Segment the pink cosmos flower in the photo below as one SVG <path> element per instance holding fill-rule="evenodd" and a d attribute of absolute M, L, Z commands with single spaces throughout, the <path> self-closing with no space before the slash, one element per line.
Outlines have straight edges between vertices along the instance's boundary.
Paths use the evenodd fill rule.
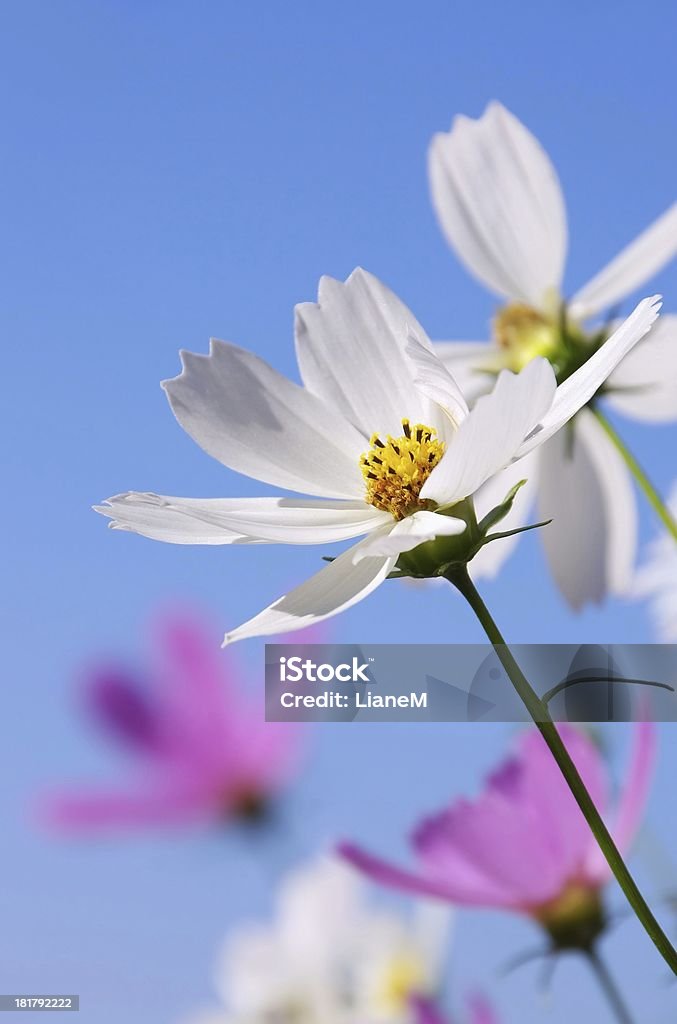
<path fill-rule="evenodd" d="M 266 723 L 262 705 L 240 693 L 216 638 L 192 617 L 176 615 L 161 617 L 154 632 L 155 662 L 147 680 L 138 680 L 116 665 L 101 665 L 87 676 L 85 688 L 86 703 L 93 718 L 117 741 L 137 756 L 138 769 L 128 788 L 52 795 L 44 801 L 41 817 L 52 825 L 69 830 L 174 824 L 198 820 L 258 817 L 270 800 L 296 773 L 300 750 L 300 730 L 293 723 Z"/>
<path fill-rule="evenodd" d="M 485 790 L 476 801 L 461 800 L 421 822 L 413 832 L 412 845 L 419 866 L 415 871 L 402 870 L 350 843 L 341 844 L 340 853 L 365 874 L 384 885 L 422 895 L 437 897 L 460 905 L 511 910 L 531 916 L 548 930 L 554 948 L 590 948 L 606 924 L 600 894 L 611 873 L 582 815 L 539 733 L 534 729 L 522 734 L 516 752 L 488 779 Z M 655 752 L 654 726 L 645 722 L 636 724 L 630 767 L 615 809 L 606 817 L 620 851 L 626 851 L 636 834 L 647 800 Z M 558 729 L 599 811 L 609 812 L 609 782 L 603 758 L 586 734 L 569 724 Z"/>
<path fill-rule="evenodd" d="M 452 1019 L 443 1014 L 437 1005 L 428 999 L 422 998 L 416 998 L 411 1001 L 413 1017 L 415 1024 L 455 1024 Z M 468 1024 L 499 1024 L 498 1019 L 489 1005 L 479 996 L 470 1001 L 469 1014 L 466 1019 Z"/>

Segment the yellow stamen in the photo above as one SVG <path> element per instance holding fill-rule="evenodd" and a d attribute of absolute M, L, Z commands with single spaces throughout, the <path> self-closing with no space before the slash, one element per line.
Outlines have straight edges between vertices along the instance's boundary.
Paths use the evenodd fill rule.
<path fill-rule="evenodd" d="M 557 325 L 553 319 L 524 303 L 511 303 L 500 310 L 493 322 L 494 335 L 502 355 L 502 364 L 512 370 L 518 372 L 537 356 L 551 357 L 555 352 L 558 344 Z"/>
<path fill-rule="evenodd" d="M 427 980 L 425 967 L 419 956 L 413 954 L 401 953 L 392 959 L 382 977 L 375 994 L 377 1008 L 383 1010 L 396 1013 L 400 1012 L 407 1007 L 408 1002 L 412 995 L 425 989 Z"/>
<path fill-rule="evenodd" d="M 360 463 L 367 487 L 366 501 L 375 507 L 391 513 L 396 520 L 400 520 L 418 509 L 429 508 L 431 503 L 419 498 L 420 491 L 431 472 L 443 456 L 445 448 L 444 443 L 438 440 L 435 429 L 422 424 L 411 426 L 408 419 L 402 419 L 403 435 L 395 438 L 388 435 L 385 442 L 375 433 L 370 439 L 371 448 L 361 456 Z"/>

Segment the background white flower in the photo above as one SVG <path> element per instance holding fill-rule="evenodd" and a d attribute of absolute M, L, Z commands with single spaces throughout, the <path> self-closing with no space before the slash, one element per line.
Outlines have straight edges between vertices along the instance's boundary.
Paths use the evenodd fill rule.
<path fill-rule="evenodd" d="M 660 641 L 667 643 L 677 643 L 677 548 L 672 537 L 666 532 L 652 540 L 647 547 L 645 562 L 637 569 L 632 590 L 633 596 L 649 600 L 658 635 Z M 668 503 L 673 516 L 677 516 L 677 480 L 672 487 Z"/>
<path fill-rule="evenodd" d="M 308 864 L 290 874 L 280 887 L 274 919 L 270 923 L 241 927 L 229 936 L 218 958 L 215 983 L 224 1008 L 192 1019 L 193 1023 L 209 1021 L 238 1024 L 293 1024 L 377 1024 L 382 1021 L 403 1024 L 412 1020 L 410 998 L 434 995 L 439 985 L 451 920 L 450 912 L 439 904 L 421 902 L 407 918 L 367 904 L 363 885 L 356 872 L 335 858 L 324 857 Z"/>
<path fill-rule="evenodd" d="M 435 135 L 429 151 L 429 169 L 433 203 L 443 232 L 467 269 L 506 303 L 494 318 L 492 342 L 441 342 L 436 349 L 467 394 L 481 392 L 502 364 L 518 369 L 538 354 L 556 362 L 561 354 L 560 308 L 567 243 L 566 209 L 557 174 L 545 151 L 522 123 L 499 103 L 493 102 L 478 120 L 457 116 L 450 132 Z M 532 500 L 537 500 L 539 520 L 554 517 L 553 525 L 541 534 L 552 573 L 562 593 L 574 609 L 628 587 L 636 552 L 637 520 L 633 488 L 625 465 L 597 421 L 585 410 L 573 422 L 573 432 L 555 437 L 534 459 L 527 488 L 506 522 L 514 528 L 526 519 Z M 567 302 L 568 328 L 576 351 L 585 359 L 585 347 L 593 352 L 600 336 L 588 335 L 580 326 L 588 319 L 612 308 L 674 257 L 677 250 L 677 202 Z M 653 422 L 677 420 L 677 316 L 664 316 L 644 341 L 610 374 L 603 396 L 612 408 L 630 417 Z M 495 575 L 517 541 L 515 536 L 510 542 L 485 548 L 474 565 L 475 574 Z"/>
<path fill-rule="evenodd" d="M 460 388 L 436 356 L 422 327 L 394 294 L 372 275 L 358 269 L 343 283 L 325 277 L 320 284 L 319 303 L 305 303 L 296 309 L 296 345 L 303 386 L 293 384 L 251 353 L 224 342 L 212 342 L 209 357 L 182 353 L 183 372 L 164 385 L 177 420 L 197 443 L 226 466 L 282 488 L 293 488 L 320 498 L 187 499 L 132 492 L 111 498 L 97 510 L 113 519 L 111 526 L 169 542 L 216 544 L 251 543 L 327 544 L 367 534 L 313 577 L 225 636 L 227 641 L 300 629 L 343 611 L 368 595 L 386 579 L 401 555 L 434 538 L 459 535 L 467 528 L 458 503 L 472 496 L 498 472 L 543 445 L 591 398 L 622 358 L 645 335 L 658 314 L 658 299 L 644 299 L 604 346 L 558 388 L 550 362 L 536 358 L 519 373 L 501 370 L 492 389 L 469 410 Z"/>

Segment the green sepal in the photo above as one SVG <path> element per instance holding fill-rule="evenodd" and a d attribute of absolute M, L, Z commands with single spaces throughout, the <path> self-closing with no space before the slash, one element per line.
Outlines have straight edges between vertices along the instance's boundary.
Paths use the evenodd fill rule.
<path fill-rule="evenodd" d="M 478 523 L 472 499 L 467 499 L 452 506 L 446 506 L 436 511 L 466 520 L 466 529 L 462 534 L 451 536 L 441 536 L 420 545 L 411 551 L 402 553 L 396 564 L 396 572 L 388 578 L 409 577 L 419 579 L 445 577 L 461 568 L 465 568 L 485 545 L 495 540 L 508 537 L 546 525 L 551 520 L 492 534 L 488 531 L 503 520 L 512 509 L 516 496 L 527 480 L 521 480 L 512 487 L 502 502 L 492 510 Z"/>
<path fill-rule="evenodd" d="M 502 539 L 544 527 L 550 524 L 553 520 L 547 520 L 506 531 L 499 532 L 488 536 L 483 540 L 485 545 L 497 539 Z"/>
<path fill-rule="evenodd" d="M 508 537 L 547 525 L 551 520 L 492 534 L 488 531 L 503 520 L 512 509 L 516 495 L 527 481 L 522 479 L 512 487 L 502 502 L 492 510 L 478 523 L 472 499 L 468 498 L 449 506 L 443 506 L 436 509 L 436 514 L 452 516 L 465 521 L 466 529 L 460 534 L 448 536 L 442 535 L 420 544 L 413 550 L 401 553 L 392 572 L 388 574 L 387 579 L 400 579 L 405 578 L 424 579 L 448 576 L 452 572 L 468 565 L 485 545 L 495 540 Z M 323 555 L 323 561 L 332 562 L 335 558 Z"/>
<path fill-rule="evenodd" d="M 516 495 L 521 488 L 527 483 L 527 479 L 522 479 L 512 487 L 502 502 L 488 513 L 481 521 L 478 525 L 478 528 L 483 535 L 486 535 L 490 529 L 505 518 L 512 509 Z"/>

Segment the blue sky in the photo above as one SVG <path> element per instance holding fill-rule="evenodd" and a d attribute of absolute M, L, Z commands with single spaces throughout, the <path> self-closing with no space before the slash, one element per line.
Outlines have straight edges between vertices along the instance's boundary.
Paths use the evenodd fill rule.
<path fill-rule="evenodd" d="M 234 625 L 318 567 L 319 551 L 172 548 L 109 532 L 89 506 L 126 488 L 192 495 L 264 493 L 209 459 L 183 434 L 169 412 L 158 381 L 177 372 L 179 347 L 205 352 L 210 334 L 253 348 L 284 372 L 295 374 L 291 331 L 293 303 L 313 298 L 321 273 L 344 277 L 359 263 L 393 286 L 435 338 L 482 338 L 494 301 L 468 278 L 443 241 L 430 208 L 425 171 L 426 144 L 458 111 L 477 116 L 489 99 L 500 98 L 540 137 L 558 167 L 568 201 L 571 241 L 566 287 L 582 283 L 675 198 L 677 143 L 674 58 L 675 10 L 671 4 L 403 3 L 259 3 L 11 0 L 3 6 L 0 70 L 2 82 L 2 332 L 5 340 L 3 416 L 9 500 L 5 501 L 5 733 L 3 782 L 2 990 L 81 990 L 86 1024 L 169 1022 L 209 995 L 210 956 L 229 922 L 267 907 L 277 872 L 340 832 L 401 851 L 403 832 L 419 811 L 476 786 L 507 734 L 461 727 L 330 729 L 317 736 L 305 778 L 290 804 L 293 835 L 267 845 L 215 835 L 90 845 L 46 842 L 26 821 L 26 804 L 38 787 L 56 779 L 111 773 L 116 767 L 74 714 L 72 694 L 77 666 L 97 649 L 135 652 L 147 617 L 158 604 L 180 596 L 199 603 L 224 627 Z M 646 610 L 619 600 L 576 617 L 567 612 L 546 574 L 537 538 L 528 537 L 500 579 L 483 591 L 510 639 L 523 642 L 646 641 L 654 637 Z M 335 623 L 334 637 L 347 642 L 402 640 L 450 642 L 481 639 L 478 628 L 453 594 L 392 584 Z M 551 1011 L 538 999 L 535 972 L 527 970 L 493 986 L 506 1022 L 561 1021 L 598 1007 L 581 966 L 567 963 L 557 978 Z M 532 938 L 527 927 L 500 917 L 464 915 L 458 929 L 454 989 L 492 979 L 492 967 Z M 643 1021 L 666 1021 L 670 1012 L 658 961 L 632 924 L 609 943 Z M 625 426 L 626 435 L 663 489 L 675 474 L 675 429 Z M 665 730 L 653 825 L 677 850 L 677 826 L 672 815 L 673 731 Z M 677 310 L 674 265 L 654 282 Z M 255 642 L 238 654 L 254 674 L 262 668 L 262 647 Z M 643 536 L 655 528 L 643 512 Z"/>

